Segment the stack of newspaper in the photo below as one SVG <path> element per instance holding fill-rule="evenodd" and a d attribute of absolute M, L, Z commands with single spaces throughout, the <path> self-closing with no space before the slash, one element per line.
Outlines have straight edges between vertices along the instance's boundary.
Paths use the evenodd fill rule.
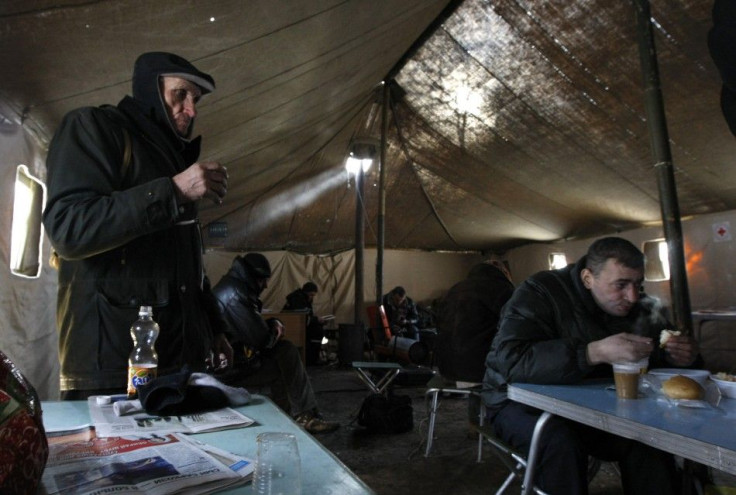
<path fill-rule="evenodd" d="M 50 453 L 42 479 L 43 494 L 101 495 L 110 493 L 121 494 L 131 493 L 156 495 L 185 494 L 189 495 L 206 494 L 249 482 L 255 465 L 251 460 L 197 441 L 185 434 L 249 426 L 255 421 L 230 408 L 182 416 L 152 416 L 144 412 L 120 417 L 113 412 L 112 402 L 102 403 L 91 397 L 88 402 L 92 423 L 70 431 L 48 431 Z"/>
<path fill-rule="evenodd" d="M 68 494 L 89 495 L 141 493 L 153 495 L 184 494 L 206 494 L 245 483 L 251 479 L 254 466 L 252 461 L 206 444 L 200 443 L 182 434 L 174 433 L 162 435 L 150 435 L 146 437 L 122 437 L 94 438 L 86 441 L 51 443 L 48 462 L 42 478 L 43 494 Z"/>
<path fill-rule="evenodd" d="M 167 433 L 197 433 L 232 428 L 246 427 L 253 424 L 253 420 L 231 408 L 224 408 L 212 411 L 178 416 L 161 416 L 149 415 L 142 411 L 140 413 L 118 416 L 114 411 L 114 400 L 118 397 L 113 395 L 113 402 L 99 404 L 94 396 L 88 399 L 89 412 L 96 431 L 96 436 L 101 437 L 128 435 L 132 434 L 143 435 L 150 433 L 162 434 Z"/>

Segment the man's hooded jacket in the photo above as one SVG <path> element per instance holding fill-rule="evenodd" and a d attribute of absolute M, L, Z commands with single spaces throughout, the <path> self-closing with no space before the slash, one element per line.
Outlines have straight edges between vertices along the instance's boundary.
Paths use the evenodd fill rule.
<path fill-rule="evenodd" d="M 262 303 L 259 297 L 262 290 L 258 283 L 258 278 L 270 278 L 270 266 L 265 258 L 258 253 L 249 253 L 243 257 L 239 256 L 235 258 L 230 269 L 213 288 L 213 294 L 218 302 L 219 308 L 227 324 L 229 336 L 235 352 L 236 366 L 241 357 L 239 353 L 244 348 L 248 348 L 247 354 L 263 350 L 271 342 L 272 334 L 267 323 L 261 315 Z"/>
<path fill-rule="evenodd" d="M 167 373 L 188 364 L 193 371 L 203 368 L 211 348 L 213 333 L 224 328 L 203 274 L 202 251 L 196 203 L 178 204 L 172 178 L 198 160 L 200 139 L 181 139 L 172 128 L 159 87 L 159 77 L 165 75 L 181 77 L 199 84 L 204 94 L 214 89 L 213 79 L 174 54 L 156 52 L 141 55 L 134 66 L 133 97 L 127 96 L 116 106 L 86 107 L 68 113 L 52 140 L 47 159 L 48 200 L 42 221 L 59 259 L 57 318 L 61 366 L 61 390 L 125 387 L 128 355 L 132 348 L 130 328 L 141 305 L 150 305 L 161 330 L 155 346 L 159 356 L 159 373 Z"/>
<path fill-rule="evenodd" d="M 473 266 L 466 279 L 454 285 L 441 300 L 437 316 L 438 339 L 435 348 L 435 356 L 440 373 L 448 379 L 472 382 L 482 382 L 485 370 L 485 359 L 496 331 L 501 309 L 511 296 L 514 290 L 513 284 L 502 270 L 490 263 L 481 263 Z"/>

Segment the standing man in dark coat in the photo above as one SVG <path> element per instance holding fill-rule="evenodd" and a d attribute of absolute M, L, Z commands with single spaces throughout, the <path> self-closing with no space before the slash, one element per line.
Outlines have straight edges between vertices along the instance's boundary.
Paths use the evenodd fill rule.
<path fill-rule="evenodd" d="M 435 360 L 442 376 L 450 380 L 481 383 L 485 372 L 485 359 L 496 331 L 501 309 L 511 296 L 514 290 L 514 286 L 504 265 L 497 261 L 489 261 L 473 266 L 465 279 L 454 285 L 441 300 L 437 317 L 437 325 L 438 335 L 435 347 Z"/>
<path fill-rule="evenodd" d="M 317 284 L 310 281 L 305 283 L 302 287 L 293 291 L 286 296 L 287 302 L 282 309 L 287 311 L 302 310 L 307 310 L 306 345 L 306 364 L 311 365 L 320 364 L 320 356 L 324 334 L 323 321 L 321 317 L 314 315 L 313 306 L 313 302 L 318 290 Z"/>
<path fill-rule="evenodd" d="M 536 273 L 520 285 L 502 311 L 499 328 L 487 357 L 482 396 L 497 436 L 525 454 L 529 451 L 533 431 L 541 411 L 509 400 L 506 393 L 507 385 L 515 382 L 549 384 L 574 384 L 587 378 L 602 377 L 612 378 L 612 363 L 649 358 L 649 367 L 689 367 L 699 360 L 697 344 L 690 335 L 672 336 L 663 349 L 658 346 L 660 331 L 671 327 L 652 300 L 641 292 L 644 275 L 644 255 L 630 242 L 617 236 L 596 240 L 581 260 L 562 269 Z M 605 460 L 618 462 L 622 476 L 623 492 L 628 495 L 673 495 L 681 491 L 672 456 L 649 446 L 559 417 L 552 417 L 546 426 L 539 445 L 540 457 L 535 485 L 550 495 L 588 494 L 587 468 L 589 455 Z"/>
<path fill-rule="evenodd" d="M 224 334 L 225 326 L 218 313 L 203 270 L 201 239 L 198 220 L 198 201 L 205 198 L 219 204 L 227 192 L 227 171 L 217 162 L 199 161 L 200 137 L 191 138 L 197 103 L 202 95 L 214 91 L 214 79 L 178 55 L 153 51 L 138 57 L 133 72 L 133 97 L 127 96 L 116 106 L 80 108 L 66 115 L 51 143 L 47 159 L 48 197 L 43 223 L 58 257 L 59 280 L 57 310 L 60 352 L 62 398 L 80 399 L 90 395 L 125 391 L 128 355 L 132 348 L 130 328 L 141 305 L 151 305 L 161 330 L 156 346 L 159 357 L 159 375 L 178 370 L 186 364 L 194 371 L 205 369 L 206 359 L 232 358 L 232 351 Z"/>

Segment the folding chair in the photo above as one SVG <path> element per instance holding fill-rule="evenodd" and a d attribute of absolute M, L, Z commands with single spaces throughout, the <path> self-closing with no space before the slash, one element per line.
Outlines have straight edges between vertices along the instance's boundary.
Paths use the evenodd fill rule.
<path fill-rule="evenodd" d="M 471 426 L 478 432 L 477 462 L 481 462 L 482 456 L 483 442 L 487 441 L 498 458 L 510 472 L 500 487 L 495 493 L 499 495 L 503 495 L 516 478 L 523 484 L 527 462 L 525 457 L 496 436 L 492 427 L 484 425 L 485 407 L 481 401 L 479 424 Z M 481 384 L 473 384 L 469 387 L 459 387 L 463 382 L 451 381 L 437 374 L 428 384 L 428 389 L 425 393 L 425 401 L 428 406 L 428 429 L 425 452 L 425 457 L 429 456 L 433 443 L 436 416 L 439 408 L 439 395 L 444 392 L 465 395 L 469 397 L 473 395 L 480 397 Z M 534 486 L 533 492 L 539 495 L 547 495 L 542 491 Z"/>
<path fill-rule="evenodd" d="M 374 356 L 378 355 L 390 359 L 406 363 L 421 364 L 425 361 L 429 353 L 429 347 L 423 342 L 416 340 L 392 335 L 384 307 L 372 305 L 365 308 L 369 319 L 370 339 L 372 343 L 371 349 Z"/>
<path fill-rule="evenodd" d="M 386 314 L 383 306 L 371 305 L 366 308 L 369 324 L 369 335 L 371 343 L 371 351 L 373 355 L 377 354 L 385 356 L 391 356 L 392 354 L 387 344 L 391 339 L 392 335 Z"/>
<path fill-rule="evenodd" d="M 513 481 L 517 478 L 522 484 L 523 488 L 527 466 L 527 461 L 526 457 L 497 437 L 491 425 L 485 425 L 486 407 L 481 401 L 481 408 L 479 418 L 479 424 L 474 427 L 479 434 L 478 441 L 477 462 L 481 462 L 482 454 L 482 449 L 484 440 L 490 444 L 494 453 L 505 466 L 509 470 L 509 474 L 495 494 L 500 495 L 504 494 Z M 534 486 L 530 490 L 538 495 L 547 495 L 547 493 Z"/>
<path fill-rule="evenodd" d="M 485 406 L 481 401 L 481 408 L 478 426 L 473 426 L 479 432 L 477 461 L 481 463 L 482 449 L 484 439 L 492 446 L 492 450 L 510 472 L 500 488 L 496 491 L 496 495 L 502 495 L 514 480 L 518 479 L 522 485 L 522 493 L 534 493 L 538 495 L 548 495 L 533 484 L 530 489 L 526 489 L 526 483 L 531 484 L 536 466 L 536 460 L 532 460 L 533 464 L 529 464 L 526 457 L 497 437 L 491 425 L 485 425 L 486 410 Z M 600 469 L 601 461 L 594 457 L 589 457 L 588 468 L 588 481 L 592 480 Z M 551 415 L 545 412 L 535 424 L 535 430 L 543 429 Z M 533 439 L 532 449 L 535 449 Z"/>
<path fill-rule="evenodd" d="M 476 383 L 464 388 L 459 385 L 463 382 L 451 381 L 437 374 L 427 383 L 428 389 L 425 393 L 425 404 L 427 404 L 428 418 L 428 429 L 425 452 L 425 457 L 429 456 L 433 444 L 434 436 L 435 422 L 439 407 L 439 397 L 441 393 L 453 393 L 467 396 L 474 395 L 478 395 L 480 390 L 480 384 Z"/>

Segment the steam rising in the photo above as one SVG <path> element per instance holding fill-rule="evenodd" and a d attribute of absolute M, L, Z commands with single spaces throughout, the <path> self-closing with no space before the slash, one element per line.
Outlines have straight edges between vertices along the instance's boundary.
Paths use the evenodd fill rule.
<path fill-rule="evenodd" d="M 659 330 L 668 324 L 664 306 L 659 298 L 654 296 L 644 295 L 640 298 L 639 303 L 641 310 L 638 315 L 631 331 L 633 333 L 639 335 L 651 336 L 652 328 Z"/>
<path fill-rule="evenodd" d="M 306 181 L 297 184 L 292 187 L 265 200 L 258 208 L 258 214 L 251 217 L 251 231 L 254 235 L 264 230 L 273 222 L 281 219 L 292 213 L 313 203 L 323 193 L 345 183 L 345 170 L 336 171 L 332 168 Z"/>

